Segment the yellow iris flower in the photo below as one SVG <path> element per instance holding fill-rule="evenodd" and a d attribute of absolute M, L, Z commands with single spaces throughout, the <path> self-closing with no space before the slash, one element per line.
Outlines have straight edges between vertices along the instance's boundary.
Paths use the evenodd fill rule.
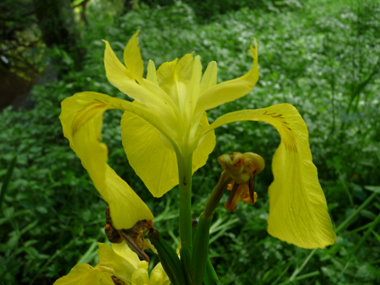
<path fill-rule="evenodd" d="M 102 196 L 110 205 L 112 221 L 117 229 L 130 228 L 139 220 L 154 218 L 148 208 L 129 186 L 107 164 L 107 146 L 101 142 L 101 129 L 104 111 L 112 109 L 125 110 L 121 122 L 122 142 L 130 164 L 143 181 L 153 196 L 160 197 L 179 183 L 177 160 L 192 161 L 192 173 L 204 165 L 215 144 L 214 129 L 228 123 L 240 121 L 260 121 L 269 123 L 277 129 L 281 136 L 281 142 L 273 158 L 272 168 L 274 180 L 269 188 L 270 210 L 268 220 L 268 231 L 272 236 L 304 248 L 324 247 L 333 243 L 336 238 L 328 212 L 324 194 L 318 181 L 317 170 L 313 163 L 309 144 L 307 126 L 294 106 L 287 104 L 280 104 L 262 109 L 237 111 L 221 116 L 210 125 L 208 121 L 206 111 L 228 102 L 233 101 L 247 94 L 252 90 L 259 78 L 257 47 L 251 46 L 249 51 L 253 59 L 253 67 L 244 75 L 238 78 L 217 84 L 217 62 L 210 62 L 203 74 L 200 57 L 187 54 L 179 60 L 164 63 L 156 70 L 154 62 L 149 60 L 146 79 L 143 77 L 144 67 L 138 42 L 138 31 L 129 41 L 124 51 L 124 65 L 120 62 L 107 41 L 105 52 L 105 67 L 108 80 L 121 91 L 136 100 L 132 102 L 94 92 L 79 93 L 62 101 L 62 112 L 60 117 L 65 135 Z"/>
<path fill-rule="evenodd" d="M 147 285 L 169 285 L 170 281 L 162 267 L 161 263 L 156 264 L 149 277 L 148 268 L 148 262 L 140 260 L 137 254 L 132 251 L 125 242 L 118 244 L 112 244 L 112 247 L 106 244 L 98 243 L 99 247 L 99 264 L 94 267 L 88 264 L 78 264 L 73 267 L 69 274 L 57 280 L 53 285 L 75 285 L 79 284 L 84 285 L 114 285 L 114 280 L 120 281 L 116 284 Z"/>

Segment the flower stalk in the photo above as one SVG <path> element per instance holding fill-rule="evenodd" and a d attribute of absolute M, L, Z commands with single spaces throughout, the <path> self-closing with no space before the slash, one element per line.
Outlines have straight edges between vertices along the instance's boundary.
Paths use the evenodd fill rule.
<path fill-rule="evenodd" d="M 194 241 L 193 251 L 192 255 L 193 273 L 193 278 L 194 284 L 199 285 L 203 282 L 207 284 L 214 284 L 212 283 L 207 283 L 204 279 L 204 275 L 206 267 L 208 272 L 206 275 L 209 281 L 214 279 L 215 272 L 213 269 L 208 257 L 209 245 L 209 232 L 211 225 L 213 217 L 213 213 L 220 201 L 223 196 L 224 191 L 232 179 L 227 171 L 223 171 L 221 175 L 217 184 L 210 195 L 206 203 L 205 210 L 201 213 Z"/>
<path fill-rule="evenodd" d="M 186 245 L 191 248 L 192 244 L 192 227 L 191 204 L 191 200 L 192 178 L 192 155 L 188 155 L 187 157 L 178 156 L 178 164 L 180 183 L 179 182 L 180 194 L 180 217 L 179 215 L 180 223 L 180 230 L 181 246 Z"/>
<path fill-rule="evenodd" d="M 228 172 L 224 171 L 223 171 L 216 186 L 215 187 L 212 192 L 206 203 L 205 209 L 204 212 L 205 217 L 211 217 L 214 211 L 218 205 L 222 197 L 223 197 L 224 191 L 227 187 L 229 183 L 231 183 L 232 179 Z"/>
<path fill-rule="evenodd" d="M 192 284 L 192 274 L 191 276 L 192 268 L 192 260 L 191 262 L 192 254 L 192 220 L 191 201 L 192 179 L 192 154 L 186 155 L 178 154 L 177 152 L 177 156 L 179 175 L 180 203 L 179 216 L 179 228 L 181 245 L 180 249 L 181 261 L 183 267 L 189 284 Z"/>

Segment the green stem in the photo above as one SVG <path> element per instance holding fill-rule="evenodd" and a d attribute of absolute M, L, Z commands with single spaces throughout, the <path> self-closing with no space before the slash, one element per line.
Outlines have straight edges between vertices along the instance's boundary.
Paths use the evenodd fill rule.
<path fill-rule="evenodd" d="M 296 280 L 297 276 L 303 269 L 307 264 L 313 255 L 314 255 L 318 248 L 316 248 L 312 250 L 301 266 L 301 267 L 295 270 L 289 280 L 291 282 L 295 280 Z"/>
<path fill-rule="evenodd" d="M 223 171 L 220 177 L 218 182 L 207 201 L 204 212 L 201 213 L 197 230 L 194 241 L 194 244 L 192 256 L 193 283 L 196 285 L 200 285 L 202 282 L 207 285 L 210 284 L 214 284 L 218 280 L 216 274 L 214 270 L 210 272 L 212 265 L 209 261 L 208 255 L 209 247 L 209 233 L 214 211 L 219 204 L 220 201 L 223 196 L 224 191 L 228 184 L 232 180 L 229 174 L 225 171 Z M 204 279 L 204 273 L 207 266 L 206 274 Z"/>
<path fill-rule="evenodd" d="M 380 222 L 380 213 L 375 219 L 372 224 L 370 228 L 367 230 L 363 236 L 356 245 L 353 251 L 353 255 L 355 255 L 359 250 L 367 239 L 372 232 Z"/>
<path fill-rule="evenodd" d="M 229 183 L 231 183 L 232 179 L 229 174 L 225 171 L 223 171 L 220 177 L 218 182 L 207 201 L 204 212 L 205 217 L 212 217 L 212 214 L 216 208 L 219 204 L 220 201 L 223 196 L 224 191 L 227 187 Z"/>
<path fill-rule="evenodd" d="M 192 263 L 193 272 L 192 277 L 193 275 L 193 281 L 195 285 L 201 285 L 208 258 L 209 244 L 209 232 L 212 220 L 212 214 L 208 216 L 205 215 L 205 212 L 203 212 L 200 217 L 199 223 L 196 234 L 194 242 L 194 246 L 192 259 L 193 265 Z"/>
<path fill-rule="evenodd" d="M 349 216 L 346 220 L 339 225 L 335 231 L 337 235 L 342 229 L 343 229 L 348 226 L 352 219 L 356 217 L 358 213 L 362 210 L 375 198 L 378 193 L 376 192 L 374 192 Z"/>
<path fill-rule="evenodd" d="M 180 196 L 180 216 L 179 214 L 180 223 L 179 227 L 180 231 L 181 244 L 187 244 L 191 249 L 192 245 L 192 220 L 191 205 L 192 173 L 192 154 L 187 157 L 178 157 L 179 180 Z"/>
<path fill-rule="evenodd" d="M 373 222 L 371 222 L 367 224 L 361 227 L 360 227 L 348 232 L 346 232 L 343 234 L 341 235 L 344 237 L 353 233 L 355 233 L 363 230 L 369 228 L 367 227 L 371 227 L 373 224 Z"/>
<path fill-rule="evenodd" d="M 304 279 L 305 279 L 316 276 L 320 275 L 320 272 L 319 271 L 316 271 L 309 273 L 299 276 L 294 279 L 294 281 L 298 281 Z M 291 283 L 293 281 L 287 280 L 289 281 L 286 281 L 280 284 L 281 285 L 283 285 Z"/>
<path fill-rule="evenodd" d="M 178 168 L 179 172 L 180 203 L 179 226 L 180 237 L 181 243 L 181 262 L 182 262 L 187 275 L 188 281 L 191 285 L 191 272 L 192 238 L 192 215 L 191 206 L 192 172 L 192 154 L 183 156 L 177 153 Z"/>

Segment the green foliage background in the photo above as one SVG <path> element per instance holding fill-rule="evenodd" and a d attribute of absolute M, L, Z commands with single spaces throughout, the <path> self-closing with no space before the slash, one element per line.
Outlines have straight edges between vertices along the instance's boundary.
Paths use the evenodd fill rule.
<path fill-rule="evenodd" d="M 312 251 L 300 249 L 269 236 L 265 230 L 269 204 L 267 189 L 272 180 L 271 159 L 280 139 L 274 128 L 266 124 L 241 122 L 216 129 L 217 145 L 205 166 L 194 174 L 194 219 L 198 216 L 221 171 L 216 159 L 222 153 L 253 151 L 265 157 L 267 168 L 255 181 L 259 199 L 254 206 L 240 204 L 236 212 L 226 212 L 221 204 L 215 215 L 211 238 L 210 255 L 223 284 L 380 284 L 380 236 L 376 230 L 379 221 L 380 199 L 375 195 L 380 192 L 380 76 L 380 5 L 375 1 L 339 1 L 311 0 L 303 2 L 288 1 L 243 1 L 236 6 L 234 1 L 134 1 L 132 10 L 121 13 L 116 4 L 94 0 L 87 10 L 88 25 L 82 28 L 81 44 L 88 50 L 81 71 L 73 68 L 61 80 L 34 86 L 30 100 L 33 108 L 13 110 L 10 106 L 0 113 L 0 180 L 4 186 L 11 161 L 17 156 L 16 164 L 7 188 L 2 187 L 2 212 L 0 216 L 0 284 L 52 284 L 57 278 L 68 273 L 76 263 L 84 262 L 96 264 L 97 241 L 104 242 L 105 202 L 101 199 L 62 133 L 59 118 L 61 101 L 77 92 L 95 91 L 127 99 L 106 80 L 103 64 L 104 39 L 108 40 L 120 59 L 125 45 L 132 34 L 140 28 L 140 44 L 145 64 L 150 58 L 158 65 L 190 52 L 201 55 L 204 68 L 210 60 L 218 61 L 218 82 L 240 76 L 250 69 L 251 61 L 247 50 L 254 37 L 258 40 L 259 50 L 260 80 L 252 92 L 245 97 L 209 112 L 210 121 L 227 112 L 240 109 L 259 108 L 285 102 L 295 105 L 308 125 L 313 159 L 319 171 L 319 177 L 327 199 L 330 213 L 338 233 L 337 243 L 329 248 Z M 103 138 L 109 148 L 109 163 L 132 187 L 148 205 L 155 216 L 155 227 L 166 234 L 166 239 L 174 243 L 178 241 L 178 194 L 177 187 L 160 199 L 153 198 L 128 164 L 122 148 L 119 124 L 122 112 L 110 111 L 104 115 Z M 75 64 L 67 59 L 67 68 Z"/>

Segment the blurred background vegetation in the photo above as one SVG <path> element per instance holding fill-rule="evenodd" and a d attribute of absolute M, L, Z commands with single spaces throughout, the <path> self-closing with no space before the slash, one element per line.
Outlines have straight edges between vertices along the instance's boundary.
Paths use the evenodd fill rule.
<path fill-rule="evenodd" d="M 308 125 L 312 152 L 338 238 L 334 245 L 326 249 L 304 250 L 280 241 L 267 235 L 268 198 L 267 189 L 272 180 L 271 159 L 280 139 L 274 128 L 263 123 L 239 122 L 217 129 L 217 145 L 208 162 L 194 177 L 194 218 L 198 216 L 221 171 L 216 159 L 222 153 L 253 151 L 265 157 L 267 168 L 256 179 L 259 201 L 253 206 L 240 204 L 236 212 L 226 212 L 221 204 L 215 215 L 212 230 L 210 255 L 223 284 L 380 284 L 380 235 L 377 227 L 380 221 L 380 101 L 380 3 L 375 0 L 308 0 L 304 1 L 290 0 L 219 0 L 147 0 L 143 1 L 113 0 L 3 0 L 0 4 L 0 95 L 0 262 L 0 284 L 51 284 L 79 262 L 96 263 L 97 241 L 104 242 L 105 206 L 78 159 L 63 136 L 59 118 L 61 101 L 77 92 L 94 91 L 127 98 L 107 81 L 103 65 L 104 39 L 109 41 L 120 58 L 130 36 L 140 28 L 140 44 L 145 65 L 150 58 L 158 65 L 193 51 L 202 57 L 203 66 L 213 59 L 218 62 L 218 81 L 239 77 L 250 69 L 251 61 L 247 50 L 254 37 L 259 45 L 260 80 L 252 92 L 245 97 L 209 112 L 210 121 L 229 111 L 251 108 L 260 108 L 284 102 L 295 105 Z M 173 245 L 178 241 L 178 190 L 174 189 L 160 199 L 153 198 L 129 166 L 121 144 L 119 123 L 122 113 L 118 111 L 108 111 L 105 116 L 102 139 L 109 145 L 109 163 L 132 187 L 149 206 L 155 216 L 155 225 Z"/>

